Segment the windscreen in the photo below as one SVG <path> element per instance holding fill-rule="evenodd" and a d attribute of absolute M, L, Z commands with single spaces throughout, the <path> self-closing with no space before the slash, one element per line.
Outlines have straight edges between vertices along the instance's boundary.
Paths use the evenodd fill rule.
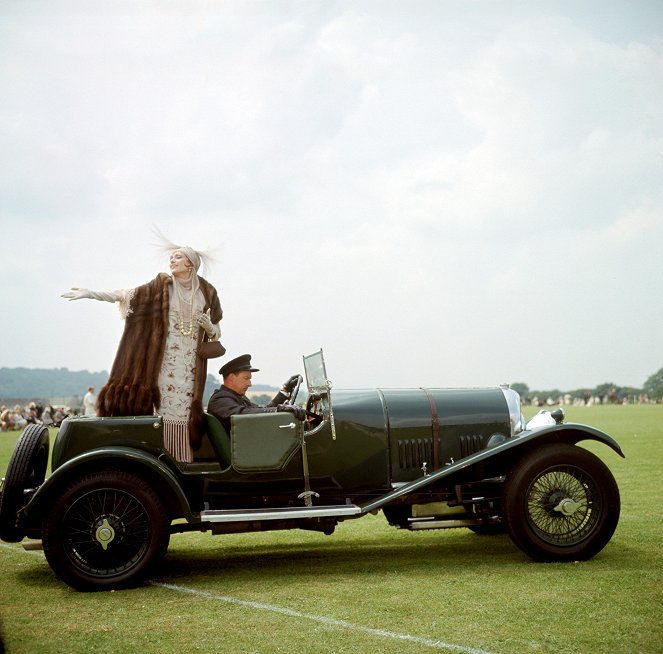
<path fill-rule="evenodd" d="M 305 371 L 309 392 L 316 392 L 327 391 L 329 386 L 327 378 L 323 354 L 321 350 L 313 354 L 303 357 Z"/>

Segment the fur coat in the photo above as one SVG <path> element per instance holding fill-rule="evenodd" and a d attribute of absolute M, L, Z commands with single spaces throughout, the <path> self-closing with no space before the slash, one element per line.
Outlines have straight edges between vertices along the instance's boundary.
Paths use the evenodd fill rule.
<path fill-rule="evenodd" d="M 161 399 L 158 381 L 168 333 L 169 315 L 169 287 L 172 282 L 170 275 L 161 272 L 154 280 L 135 289 L 130 308 L 125 320 L 125 325 L 108 381 L 98 395 L 98 416 L 124 416 L 153 415 L 159 408 Z M 193 396 L 189 421 L 189 435 L 191 446 L 195 449 L 200 446 L 201 430 L 204 420 L 202 400 L 207 374 L 207 361 L 201 355 L 196 356 Z M 200 276 L 199 285 L 205 299 L 204 310 L 211 309 L 211 320 L 215 325 L 222 319 L 222 311 L 216 289 Z M 198 332 L 198 348 L 207 336 L 201 327 Z"/>

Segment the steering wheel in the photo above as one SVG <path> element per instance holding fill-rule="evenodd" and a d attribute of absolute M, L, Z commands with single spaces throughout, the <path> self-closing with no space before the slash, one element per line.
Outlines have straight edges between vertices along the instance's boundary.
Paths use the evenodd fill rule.
<path fill-rule="evenodd" d="M 296 384 L 294 388 L 291 393 L 289 400 L 287 400 L 287 404 L 295 404 L 296 399 L 301 385 L 303 381 L 303 377 L 300 375 L 298 375 Z"/>

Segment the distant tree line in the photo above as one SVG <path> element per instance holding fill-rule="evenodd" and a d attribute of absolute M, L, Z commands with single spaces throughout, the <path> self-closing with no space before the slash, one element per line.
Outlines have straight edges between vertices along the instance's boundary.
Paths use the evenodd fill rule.
<path fill-rule="evenodd" d="M 66 368 L 48 369 L 6 368 L 0 368 L 0 398 L 14 398 L 47 399 L 57 396 L 69 396 L 78 395 L 83 396 L 90 385 L 98 389 L 108 380 L 108 374 L 105 370 L 101 372 L 77 371 L 71 371 Z"/>
<path fill-rule="evenodd" d="M 75 409 L 81 406 L 83 397 L 91 385 L 98 392 L 107 381 L 109 375 L 108 371 L 90 372 L 86 370 L 72 371 L 66 368 L 46 369 L 12 368 L 2 367 L 0 371 L 0 405 L 11 406 L 18 404 L 23 405 L 32 401 L 45 405 L 50 403 L 65 405 Z M 220 386 L 221 381 L 214 375 L 208 374 L 206 381 L 203 399 L 205 405 L 211 394 Z M 251 390 L 271 393 L 265 403 L 272 398 L 276 389 L 268 385 L 254 384 Z"/>
<path fill-rule="evenodd" d="M 109 373 L 105 371 L 98 372 L 80 371 L 71 371 L 66 368 L 46 369 L 10 368 L 2 367 L 0 371 L 0 405 L 24 404 L 31 401 L 38 402 L 45 405 L 49 403 L 66 405 L 74 409 L 79 407 L 82 403 L 82 399 L 90 385 L 98 392 L 108 379 Z M 206 401 L 214 390 L 219 387 L 219 379 L 208 373 L 203 400 Z"/>
<path fill-rule="evenodd" d="M 626 386 L 620 386 L 611 382 L 604 383 L 592 388 L 583 388 L 571 390 L 550 389 L 534 390 L 524 383 L 518 382 L 511 384 L 511 388 L 517 391 L 525 403 L 544 404 L 550 401 L 557 402 L 561 398 L 566 398 L 575 403 L 583 403 L 594 402 L 598 399 L 602 403 L 647 402 L 659 403 L 663 402 L 663 367 L 649 377 L 641 388 L 637 388 Z"/>

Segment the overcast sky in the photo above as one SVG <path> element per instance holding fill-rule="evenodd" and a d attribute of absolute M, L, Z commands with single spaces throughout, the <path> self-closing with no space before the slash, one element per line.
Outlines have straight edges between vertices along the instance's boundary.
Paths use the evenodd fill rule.
<path fill-rule="evenodd" d="M 123 326 L 115 306 L 90 300 L 67 302 L 59 295 L 73 286 L 102 290 L 135 287 L 168 268 L 155 246 L 154 225 L 176 243 L 213 251 L 215 264 L 202 274 L 218 288 L 223 308 L 222 339 L 230 357 L 249 352 L 258 368 L 254 382 L 275 384 L 303 369 L 301 356 L 323 348 L 331 381 L 337 386 L 479 386 L 521 381 L 536 389 L 593 387 L 604 382 L 639 386 L 663 364 L 663 2 L 635 0 L 504 1 L 491 0 L 371 1 L 113 1 L 1 0 L 0 7 L 0 213 L 4 250 L 0 366 L 109 370 Z"/>

